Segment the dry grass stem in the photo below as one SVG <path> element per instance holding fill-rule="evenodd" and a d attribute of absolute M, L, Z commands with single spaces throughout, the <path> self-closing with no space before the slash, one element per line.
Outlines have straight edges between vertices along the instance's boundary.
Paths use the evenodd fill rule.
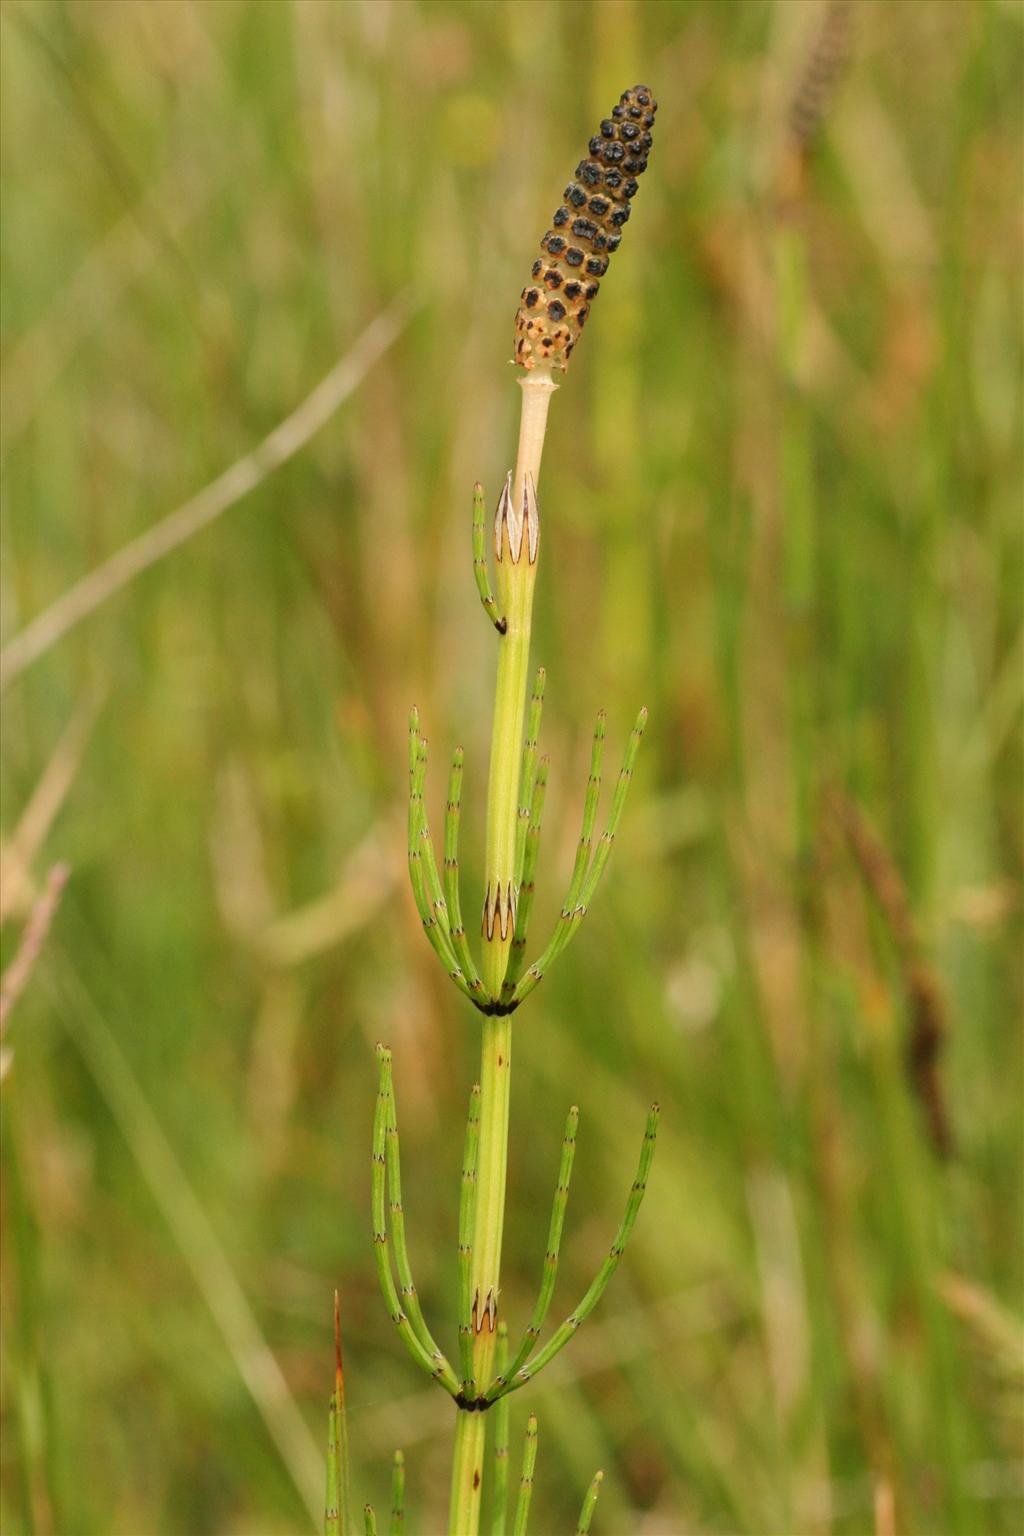
<path fill-rule="evenodd" d="M 0 691 L 28 668 L 68 632 L 148 568 L 215 521 L 303 447 L 352 394 L 375 363 L 396 341 L 413 313 L 411 295 L 403 293 L 371 321 L 354 344 L 306 398 L 259 445 L 177 509 L 106 560 L 31 621 L 0 650 Z"/>

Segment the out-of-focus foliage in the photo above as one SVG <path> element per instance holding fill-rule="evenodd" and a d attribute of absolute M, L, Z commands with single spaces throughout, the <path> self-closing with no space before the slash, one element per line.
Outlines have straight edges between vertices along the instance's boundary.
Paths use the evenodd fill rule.
<path fill-rule="evenodd" d="M 273 1533 L 311 1528 L 333 1379 L 331 1296 L 340 1288 L 356 1495 L 384 1500 L 393 1446 L 406 1449 L 410 1531 L 443 1525 L 452 1409 L 407 1362 L 377 1296 L 367 1215 L 375 1039 L 394 1048 L 412 1259 L 428 1315 L 452 1349 L 461 1117 L 477 1066 L 477 1019 L 439 977 L 404 885 L 405 720 L 415 700 L 434 748 L 429 788 L 438 822 L 447 745 L 466 745 L 464 907 L 475 911 L 495 640 L 478 609 L 469 556 L 470 488 L 478 476 L 495 496 L 515 446 L 512 321 L 524 271 L 587 136 L 624 86 L 647 79 L 659 98 L 655 150 L 624 246 L 553 409 L 544 467 L 536 656 L 549 670 L 544 738 L 553 760 L 537 925 L 552 917 L 571 862 L 594 711 L 606 704 L 613 757 L 642 701 L 651 721 L 609 880 L 574 948 L 518 1016 L 504 1302 L 515 1329 L 533 1301 L 566 1106 L 581 1104 L 580 1142 L 555 1309 L 569 1310 L 613 1233 L 649 1098 L 663 1102 L 662 1139 L 642 1218 L 611 1292 L 556 1368 L 513 1401 L 513 1434 L 539 1415 L 538 1530 L 567 1529 L 596 1466 L 606 1469 L 595 1532 L 1015 1532 L 1024 1491 L 1017 1361 L 1021 1305 L 1021 148 L 1022 10 L 1010 3 L 734 3 L 7 3 L 2 25 L 3 637 L 6 641 L 99 561 L 208 483 L 292 409 L 395 293 L 412 287 L 415 318 L 349 402 L 291 462 L 12 680 L 3 698 L 4 963 L 51 865 L 73 868 L 53 929 L 11 1018 L 3 1096 L 3 1527 L 6 1533 Z"/>

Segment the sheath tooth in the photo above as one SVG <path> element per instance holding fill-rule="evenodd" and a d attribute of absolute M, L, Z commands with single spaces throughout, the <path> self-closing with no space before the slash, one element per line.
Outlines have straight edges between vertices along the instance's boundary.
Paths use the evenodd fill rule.
<path fill-rule="evenodd" d="M 536 564 L 539 544 L 539 509 L 533 473 L 527 475 L 524 487 L 524 514 L 526 523 L 530 564 Z"/>
<path fill-rule="evenodd" d="M 517 560 L 516 546 L 512 536 L 512 524 L 514 517 L 512 497 L 512 472 L 509 470 L 500 495 L 495 514 L 494 534 L 495 544 L 495 556 L 498 561 L 503 560 L 504 544 L 504 529 L 507 525 L 509 531 L 509 547 L 513 563 Z"/>

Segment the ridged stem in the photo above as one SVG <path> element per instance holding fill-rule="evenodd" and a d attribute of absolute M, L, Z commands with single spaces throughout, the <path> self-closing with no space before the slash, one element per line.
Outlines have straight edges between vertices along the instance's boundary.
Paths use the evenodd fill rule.
<path fill-rule="evenodd" d="M 482 976 L 490 996 L 499 998 L 508 960 L 514 918 L 518 809 L 533 597 L 538 561 L 530 559 L 530 540 L 525 529 L 519 549 L 511 548 L 507 518 L 496 529 L 496 567 L 497 603 L 508 625 L 499 646 L 487 804 L 485 878 L 487 897 L 483 939 Z M 518 455 L 511 486 L 511 507 L 521 511 L 528 486 L 537 487 L 549 404 L 556 384 L 538 370 L 521 380 L 522 410 Z"/>
<path fill-rule="evenodd" d="M 514 931 L 517 838 L 527 682 L 537 547 L 525 525 L 517 549 L 510 542 L 507 516 L 496 529 L 497 608 L 507 622 L 499 644 L 486 820 L 485 897 L 481 974 L 489 997 L 500 1000 Z M 482 1385 L 494 1376 L 501 1251 L 504 1219 L 509 1115 L 511 1026 L 509 1016 L 485 1016 L 482 1021 L 481 1095 L 472 1264 L 473 1324 L 473 1378 Z M 457 1417 L 449 1522 L 450 1536 L 478 1536 L 484 1468 L 485 1414 L 463 1411 Z M 511 508 L 524 509 L 528 487 L 536 494 L 549 404 L 556 385 L 540 368 L 521 380 L 522 410 L 517 461 L 511 484 Z"/>
<path fill-rule="evenodd" d="M 508 1132 L 511 1031 L 511 1016 L 483 1017 L 483 1042 L 479 1107 L 480 1111 L 472 1266 L 472 1377 L 481 1389 L 495 1374 L 497 1331 L 497 1306 L 504 1214 Z M 448 1536 L 478 1536 L 484 1466 L 486 1421 L 483 1412 L 461 1411 L 457 1416 Z"/>

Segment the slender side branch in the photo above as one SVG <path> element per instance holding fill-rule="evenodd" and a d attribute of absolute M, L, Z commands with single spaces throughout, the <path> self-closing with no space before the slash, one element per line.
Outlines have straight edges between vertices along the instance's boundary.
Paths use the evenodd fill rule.
<path fill-rule="evenodd" d="M 593 738 L 590 767 L 585 798 L 581 832 L 568 891 L 561 915 L 563 919 L 570 918 L 576 908 L 585 875 L 590 864 L 592 852 L 593 833 L 596 820 L 601 784 L 601 771 L 606 728 L 606 713 L 602 709 L 598 714 Z"/>
<path fill-rule="evenodd" d="M 549 1310 L 558 1271 L 560 1247 L 574 1160 L 579 1113 L 577 1106 L 571 1106 L 565 1125 L 558 1180 L 554 1197 L 540 1293 L 525 1334 L 511 1366 L 498 1373 L 495 1384 L 502 1388 L 521 1369 L 538 1340 Z"/>
<path fill-rule="evenodd" d="M 580 895 L 579 904 L 581 915 L 585 915 L 605 869 L 623 812 L 648 716 L 646 707 L 640 709 L 632 730 L 615 790 L 608 822 L 600 841 Z"/>
<path fill-rule="evenodd" d="M 509 1421 L 510 1405 L 507 1399 L 500 1399 L 494 1410 L 494 1469 L 491 1536 L 506 1536 L 509 1471 Z M 506 1322 L 499 1322 L 498 1329 L 495 1362 L 499 1376 L 505 1374 L 508 1358 L 508 1331 Z"/>
<path fill-rule="evenodd" d="M 598 1303 L 618 1265 L 634 1226 L 643 1198 L 655 1147 L 660 1107 L 655 1103 L 650 1109 L 636 1177 L 631 1189 L 623 1219 L 607 1257 L 594 1280 L 577 1307 L 556 1331 L 547 1344 L 522 1368 L 509 1378 L 503 1387 L 496 1380 L 484 1395 L 487 1402 L 493 1402 L 504 1394 L 518 1389 L 540 1372 L 568 1342 Z"/>
<path fill-rule="evenodd" d="M 516 1006 L 522 1002 L 539 983 L 578 930 L 593 898 L 610 854 L 623 811 L 647 717 L 647 710 L 642 708 L 633 727 L 615 790 L 607 825 L 586 873 L 577 881 L 584 838 L 582 837 L 568 897 L 552 938 L 540 958 L 529 967 L 517 985 L 513 997 Z M 588 806 L 590 801 L 590 787 L 588 783 Z"/>
<path fill-rule="evenodd" d="M 418 711 L 414 708 L 410 715 L 409 746 L 410 768 L 410 793 L 408 823 L 408 858 L 410 879 L 415 903 L 426 935 L 448 974 L 465 996 L 472 998 L 472 991 L 456 958 L 447 929 L 447 914 L 442 897 L 440 912 L 428 888 L 428 879 L 438 880 L 429 832 L 426 828 L 423 799 L 427 762 L 427 742 L 420 736 Z"/>
<path fill-rule="evenodd" d="M 389 1088 L 391 1053 L 385 1046 L 377 1045 L 380 1075 L 373 1131 L 372 1175 L 372 1218 L 374 1250 L 379 1282 L 390 1316 L 412 1358 L 433 1379 L 438 1380 L 453 1397 L 457 1395 L 458 1386 L 450 1367 L 441 1355 L 440 1363 L 417 1337 L 401 1304 L 392 1273 L 385 1214 L 387 1162 L 386 1146 L 390 1096 Z"/>
<path fill-rule="evenodd" d="M 460 1292 L 458 1326 L 463 1396 L 468 1400 L 475 1397 L 472 1312 L 473 1308 L 472 1268 L 473 1258 L 473 1235 L 475 1222 L 481 1091 L 480 1084 L 475 1084 L 471 1092 L 461 1178 L 458 1249 L 459 1288 Z"/>
<path fill-rule="evenodd" d="M 499 615 L 497 604 L 491 589 L 486 550 L 485 511 L 483 486 L 477 481 L 473 491 L 473 556 L 474 574 L 480 599 L 486 614 L 500 635 L 504 635 L 507 629 L 507 620 Z"/>
<path fill-rule="evenodd" d="M 377 1529 L 375 1513 L 372 1505 L 368 1503 L 364 1507 L 364 1530 L 365 1536 L 377 1536 Z"/>
<path fill-rule="evenodd" d="M 515 925 L 508 967 L 502 990 L 502 1003 L 510 1002 L 524 963 L 529 924 L 535 892 L 535 878 L 549 765 L 549 759 L 545 755 L 538 764 L 530 802 L 530 823 L 527 831 Z"/>
<path fill-rule="evenodd" d="M 458 1385 L 453 1370 L 434 1339 L 425 1321 L 412 1275 L 407 1249 L 401 1186 L 400 1151 L 390 1051 L 382 1058 L 382 1075 L 387 1095 L 385 1146 L 387 1181 L 389 1188 L 389 1206 L 395 1263 L 399 1282 L 399 1293 L 415 1336 L 441 1374 L 442 1384 L 451 1392 L 458 1392 Z"/>
<path fill-rule="evenodd" d="M 527 729 L 522 762 L 515 859 L 515 884 L 517 893 L 522 883 L 526 840 L 532 812 L 532 804 L 535 788 L 535 766 L 546 682 L 546 670 L 540 666 L 536 676 L 527 719 Z"/>
<path fill-rule="evenodd" d="M 584 1497 L 577 1528 L 576 1536 L 587 1536 L 599 1494 L 604 1474 L 600 1469 L 595 1475 Z"/>
<path fill-rule="evenodd" d="M 537 1420 L 535 1415 L 531 1415 L 528 1421 L 525 1441 L 522 1474 L 513 1527 L 513 1536 L 526 1536 L 527 1530 L 537 1452 Z"/>
<path fill-rule="evenodd" d="M 416 814 L 418 818 L 419 838 L 424 876 L 424 887 L 430 906 L 450 954 L 454 954 L 448 922 L 448 906 L 441 888 L 441 878 L 438 873 L 438 860 L 434 859 L 434 845 L 427 819 L 427 801 L 424 796 L 427 783 L 427 758 L 428 754 L 427 737 L 421 736 L 416 744 L 416 771 L 415 775 L 416 801 Z"/>
<path fill-rule="evenodd" d="M 458 852 L 464 755 L 462 746 L 457 746 L 454 753 L 449 779 L 445 821 L 444 858 L 444 889 L 448 913 L 449 933 L 456 959 L 477 1002 L 484 996 L 484 989 L 470 949 L 462 917 Z"/>
<path fill-rule="evenodd" d="M 401 1536 L 404 1531 L 405 1466 L 404 1455 L 400 1449 L 394 1452 L 392 1482 L 392 1503 L 389 1536 Z"/>

